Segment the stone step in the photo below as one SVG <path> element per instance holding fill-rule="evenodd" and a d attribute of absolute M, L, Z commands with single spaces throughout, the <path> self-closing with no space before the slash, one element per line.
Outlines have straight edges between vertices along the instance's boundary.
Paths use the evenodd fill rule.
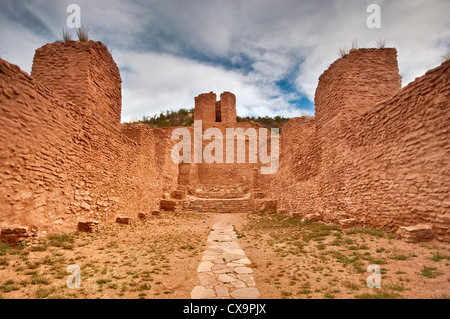
<path fill-rule="evenodd" d="M 278 201 L 269 199 L 216 199 L 205 199 L 197 198 L 193 199 L 177 200 L 173 199 L 167 200 L 160 200 L 160 209 L 166 211 L 177 211 L 181 210 L 191 212 L 199 212 L 210 213 L 214 212 L 223 213 L 246 213 L 259 210 L 276 210 Z"/>
<path fill-rule="evenodd" d="M 248 199 L 232 200 L 209 199 L 207 200 L 196 199 L 194 200 L 185 200 L 183 206 L 183 210 L 187 211 L 206 212 L 232 213 L 240 213 L 249 212 L 253 210 L 253 206 L 252 201 Z"/>

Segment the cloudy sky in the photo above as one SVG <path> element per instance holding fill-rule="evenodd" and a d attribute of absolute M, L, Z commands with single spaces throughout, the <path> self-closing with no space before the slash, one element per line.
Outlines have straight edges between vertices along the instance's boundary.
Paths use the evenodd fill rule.
<path fill-rule="evenodd" d="M 123 92 L 122 120 L 139 119 L 144 115 L 153 115 L 163 110 L 193 107 L 194 97 L 201 93 L 231 91 L 237 95 L 237 115 L 268 116 L 280 115 L 287 117 L 314 114 L 314 92 L 320 75 L 338 56 L 338 49 L 351 46 L 352 40 L 360 47 L 375 47 L 377 38 L 385 39 L 387 47 L 397 47 L 400 72 L 405 85 L 442 62 L 442 56 L 450 50 L 450 0 L 211 0 L 104 0 L 100 1 L 84 0 L 0 0 L 0 57 L 19 66 L 26 72 L 30 73 L 34 51 L 42 45 L 61 39 L 61 32 L 69 15 L 66 11 L 68 5 L 74 3 L 80 5 L 82 24 L 89 27 L 91 38 L 108 46 L 121 71 Z M 381 28 L 368 29 L 367 20 L 371 13 L 367 13 L 367 5 L 375 3 L 381 7 Z M 77 35 L 72 28 L 73 39 Z"/>

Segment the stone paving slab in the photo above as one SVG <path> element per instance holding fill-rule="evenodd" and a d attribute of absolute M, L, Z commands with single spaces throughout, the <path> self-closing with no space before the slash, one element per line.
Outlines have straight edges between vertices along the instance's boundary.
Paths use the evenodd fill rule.
<path fill-rule="evenodd" d="M 207 247 L 203 254 L 202 258 L 197 270 L 200 285 L 195 287 L 191 293 L 191 299 L 211 299 L 215 298 L 238 299 L 255 299 L 260 297 L 259 290 L 255 287 L 255 283 L 251 266 L 251 262 L 247 257 L 244 251 L 240 247 L 237 241 L 237 237 L 232 226 L 226 225 L 214 224 L 207 240 Z"/>

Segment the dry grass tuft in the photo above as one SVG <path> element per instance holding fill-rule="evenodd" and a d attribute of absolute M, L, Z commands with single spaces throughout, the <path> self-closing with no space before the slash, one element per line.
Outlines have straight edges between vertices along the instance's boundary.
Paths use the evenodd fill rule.
<path fill-rule="evenodd" d="M 78 28 L 77 31 L 77 35 L 80 42 L 85 42 L 89 41 L 89 31 L 87 27 L 83 26 L 80 27 L 82 28 Z"/>

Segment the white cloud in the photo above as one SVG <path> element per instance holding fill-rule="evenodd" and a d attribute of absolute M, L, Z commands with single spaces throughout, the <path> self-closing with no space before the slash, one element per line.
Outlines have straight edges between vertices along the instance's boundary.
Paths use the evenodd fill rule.
<path fill-rule="evenodd" d="M 24 28 L 20 25 L 15 25 L 10 28 L 4 28 L 0 27 L 0 57 L 5 60 L 20 67 L 24 71 L 30 74 L 35 50 L 45 44 L 46 42 L 44 38 Z"/>
<path fill-rule="evenodd" d="M 194 106 L 194 96 L 212 91 L 216 93 L 219 99 L 220 93 L 227 91 L 233 92 L 237 97 L 238 116 L 256 115 L 279 115 L 290 116 L 294 115 L 301 116 L 304 111 L 285 106 L 289 104 L 283 96 L 273 100 L 271 97 L 279 94 L 276 87 L 269 85 L 256 85 L 244 75 L 215 66 L 205 64 L 195 61 L 166 54 L 152 53 L 140 53 L 121 51 L 113 53 L 119 67 L 127 71 L 122 73 L 124 85 L 123 92 L 122 121 L 129 121 L 132 116 L 140 118 L 144 115 L 152 115 L 165 110 L 183 107 L 189 108 Z"/>

